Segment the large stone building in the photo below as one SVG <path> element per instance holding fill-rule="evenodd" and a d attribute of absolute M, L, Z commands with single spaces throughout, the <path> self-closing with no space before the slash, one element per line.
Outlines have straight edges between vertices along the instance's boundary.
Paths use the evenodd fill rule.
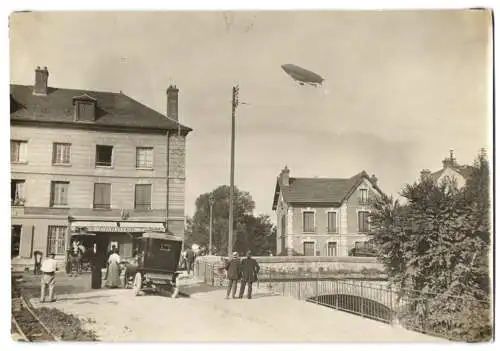
<path fill-rule="evenodd" d="M 347 256 L 350 250 L 357 245 L 369 240 L 368 233 L 370 229 L 368 217 L 370 212 L 369 199 L 373 196 L 382 194 L 375 176 L 369 177 L 365 171 L 346 179 L 330 178 L 290 178 L 289 169 L 285 166 L 277 180 L 274 195 L 273 208 L 277 216 L 277 254 L 316 256 Z"/>
<path fill-rule="evenodd" d="M 185 203 L 185 139 L 191 129 L 178 122 L 178 89 L 171 85 L 167 91 L 167 117 L 121 93 L 52 88 L 48 84 L 49 71 L 38 67 L 35 72 L 35 86 L 10 85 L 11 114 L 11 187 L 13 264 L 30 261 L 34 251 L 54 252 L 59 259 L 64 259 L 72 233 L 86 232 L 95 234 L 92 239 L 98 250 L 105 250 L 112 245 L 117 245 L 123 257 L 132 256 L 135 237 L 148 230 L 166 230 L 178 236 L 184 235 Z"/>

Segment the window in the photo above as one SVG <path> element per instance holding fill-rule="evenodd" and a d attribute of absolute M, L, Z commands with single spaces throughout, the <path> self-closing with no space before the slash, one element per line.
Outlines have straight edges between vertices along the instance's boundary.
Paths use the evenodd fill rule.
<path fill-rule="evenodd" d="M 153 148 L 147 147 L 137 147 L 136 150 L 136 168 L 142 168 L 149 169 L 153 168 Z"/>
<path fill-rule="evenodd" d="M 51 185 L 51 207 L 64 206 L 68 206 L 68 196 L 69 182 L 52 182 Z"/>
<path fill-rule="evenodd" d="M 336 233 L 337 231 L 337 213 L 335 212 L 328 212 L 328 226 L 327 228 L 329 233 Z"/>
<path fill-rule="evenodd" d="M 11 180 L 11 205 L 16 206 L 20 206 L 24 205 L 25 197 L 24 188 L 25 190 L 25 180 Z"/>
<path fill-rule="evenodd" d="M 21 235 L 22 226 L 20 225 L 12 225 L 11 228 L 11 258 L 18 257 L 20 253 L 20 249 Z"/>
<path fill-rule="evenodd" d="M 71 144 L 67 143 L 54 143 L 53 146 L 53 150 L 52 163 L 56 165 L 65 164 L 70 164 L 70 156 Z"/>
<path fill-rule="evenodd" d="M 281 235 L 285 235 L 286 233 L 286 217 L 284 214 L 281 218 Z"/>
<path fill-rule="evenodd" d="M 367 204 L 368 202 L 368 189 L 360 189 L 360 203 L 363 204 Z"/>
<path fill-rule="evenodd" d="M 53 253 L 57 255 L 65 255 L 65 244 L 66 230 L 66 226 L 48 226 L 48 242 L 47 253 Z"/>
<path fill-rule="evenodd" d="M 315 256 L 315 243 L 313 242 L 304 242 L 303 245 L 304 251 L 304 255 L 307 256 Z"/>
<path fill-rule="evenodd" d="M 369 230 L 369 212 L 367 211 L 359 211 L 358 214 L 358 232 L 363 233 L 367 233 Z"/>
<path fill-rule="evenodd" d="M 25 141 L 11 140 L 11 162 L 14 163 L 22 163 L 27 162 L 27 142 Z"/>
<path fill-rule="evenodd" d="M 100 145 L 96 145 L 96 166 L 112 167 L 112 160 L 113 146 Z"/>
<path fill-rule="evenodd" d="M 94 197 L 93 208 L 96 209 L 110 209 L 111 207 L 110 203 L 111 195 L 111 184 L 105 183 L 95 183 L 94 186 Z"/>
<path fill-rule="evenodd" d="M 337 256 L 337 243 L 335 242 L 329 242 L 327 248 L 327 256 Z"/>
<path fill-rule="evenodd" d="M 170 244 L 163 243 L 161 244 L 160 245 L 160 250 L 163 251 L 171 251 L 172 247 Z"/>
<path fill-rule="evenodd" d="M 308 212 L 303 212 L 303 232 L 313 232 L 315 231 L 314 222 L 314 217 L 315 213 L 311 211 L 306 211 Z"/>
<path fill-rule="evenodd" d="M 76 104 L 76 119 L 78 120 L 87 121 L 91 121 L 95 120 L 95 103 L 91 102 L 86 102 L 78 101 Z"/>
<path fill-rule="evenodd" d="M 135 187 L 135 209 L 138 210 L 151 210 L 151 184 L 137 184 Z"/>

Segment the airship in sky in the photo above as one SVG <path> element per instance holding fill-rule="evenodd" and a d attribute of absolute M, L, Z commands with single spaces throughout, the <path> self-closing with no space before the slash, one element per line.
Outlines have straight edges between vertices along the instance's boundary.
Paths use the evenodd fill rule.
<path fill-rule="evenodd" d="M 280 67 L 290 76 L 290 77 L 296 81 L 301 85 L 307 84 L 314 86 L 320 86 L 324 80 L 321 76 L 315 73 L 295 65 L 291 64 L 285 64 Z"/>

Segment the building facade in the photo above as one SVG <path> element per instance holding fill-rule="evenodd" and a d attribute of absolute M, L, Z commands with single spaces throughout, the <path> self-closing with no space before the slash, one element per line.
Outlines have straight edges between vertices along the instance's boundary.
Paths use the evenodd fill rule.
<path fill-rule="evenodd" d="M 48 69 L 36 68 L 34 86 L 12 85 L 10 90 L 11 110 L 11 168 L 12 250 L 13 264 L 31 260 L 34 251 L 54 252 L 59 260 L 63 260 L 74 233 L 90 233 L 89 240 L 99 250 L 107 250 L 115 244 L 124 258 L 132 256 L 135 237 L 149 230 L 167 231 L 180 237 L 184 236 L 185 180 L 185 152 L 186 138 L 191 129 L 180 124 L 178 120 L 178 89 L 172 86 L 167 89 L 167 117 L 143 105 L 122 93 L 116 93 L 54 88 L 48 86 Z"/>
<path fill-rule="evenodd" d="M 376 176 L 369 177 L 365 171 L 346 179 L 330 178 L 290 178 L 290 170 L 286 167 L 281 172 L 277 180 L 274 194 L 273 209 L 276 213 L 277 219 L 277 253 L 284 255 L 327 256 L 348 256 L 350 250 L 369 240 L 368 234 L 370 229 L 368 217 L 371 210 L 369 203 L 371 197 L 383 194 L 377 184 Z"/>
<path fill-rule="evenodd" d="M 467 179 L 471 174 L 472 167 L 467 165 L 462 165 L 458 164 L 456 158 L 454 157 L 453 150 L 450 150 L 450 156 L 446 158 L 442 161 L 442 167 L 440 170 L 433 172 L 427 169 L 421 170 L 421 180 L 428 177 L 437 184 L 440 184 L 444 181 L 454 181 L 458 188 L 462 188 L 466 183 Z"/>

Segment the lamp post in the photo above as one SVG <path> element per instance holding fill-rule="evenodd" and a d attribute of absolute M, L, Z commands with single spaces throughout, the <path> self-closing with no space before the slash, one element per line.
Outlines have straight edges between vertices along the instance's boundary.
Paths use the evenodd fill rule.
<path fill-rule="evenodd" d="M 215 202 L 213 194 L 210 194 L 209 197 L 208 201 L 209 201 L 210 216 L 209 231 L 209 255 L 212 255 L 212 237 L 213 217 L 213 206 Z"/>
<path fill-rule="evenodd" d="M 228 256 L 230 256 L 232 252 L 233 226 L 234 224 L 233 214 L 234 210 L 234 161 L 235 157 L 234 153 L 235 145 L 235 119 L 236 109 L 238 105 L 238 101 L 239 87 L 237 86 L 233 86 L 232 97 L 232 103 L 231 136 L 231 155 L 230 178 L 230 188 L 229 211 L 229 218 L 228 251 Z"/>

